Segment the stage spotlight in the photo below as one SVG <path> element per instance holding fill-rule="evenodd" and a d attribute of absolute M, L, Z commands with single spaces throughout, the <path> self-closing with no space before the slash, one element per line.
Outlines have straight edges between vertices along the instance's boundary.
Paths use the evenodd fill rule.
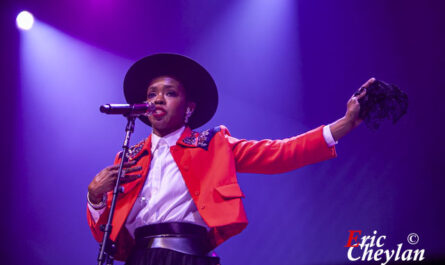
<path fill-rule="evenodd" d="M 23 11 L 19 13 L 16 19 L 16 23 L 18 28 L 24 30 L 28 30 L 32 28 L 34 22 L 34 18 L 32 14 L 30 12 L 26 11 Z"/>

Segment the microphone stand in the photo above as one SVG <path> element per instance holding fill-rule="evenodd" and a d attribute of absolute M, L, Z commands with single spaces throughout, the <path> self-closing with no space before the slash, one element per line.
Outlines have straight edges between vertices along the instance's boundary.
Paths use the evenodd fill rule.
<path fill-rule="evenodd" d="M 130 137 L 134 130 L 135 120 L 138 115 L 128 115 L 127 118 L 126 133 L 123 145 L 122 158 L 120 162 L 116 183 L 113 191 L 113 195 L 109 214 L 107 224 L 100 227 L 100 228 L 104 233 L 102 242 L 100 245 L 100 249 L 98 257 L 98 265 L 112 265 L 114 260 L 114 255 L 116 251 L 116 246 L 114 242 L 110 239 L 110 235 L 112 230 L 112 222 L 116 205 L 117 197 L 120 192 L 123 192 L 123 188 L 120 185 L 120 180 L 122 176 L 124 162 L 129 148 Z"/>

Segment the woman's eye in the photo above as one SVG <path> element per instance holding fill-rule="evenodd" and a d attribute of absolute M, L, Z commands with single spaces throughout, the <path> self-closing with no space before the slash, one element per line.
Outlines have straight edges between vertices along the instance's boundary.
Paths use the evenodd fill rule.
<path fill-rule="evenodd" d="M 166 95 L 171 96 L 177 96 L 177 93 L 173 91 L 170 91 L 166 93 L 168 94 Z"/>
<path fill-rule="evenodd" d="M 156 94 L 154 93 L 148 93 L 147 96 L 147 98 L 152 98 L 156 96 Z"/>

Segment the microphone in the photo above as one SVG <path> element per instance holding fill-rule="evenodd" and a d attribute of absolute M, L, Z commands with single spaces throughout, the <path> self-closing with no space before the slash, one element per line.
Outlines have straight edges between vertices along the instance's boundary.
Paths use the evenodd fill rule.
<path fill-rule="evenodd" d="M 155 104 L 153 103 L 142 103 L 140 104 L 107 104 L 100 106 L 100 112 L 107 114 L 122 114 L 126 116 L 130 115 L 132 116 L 136 116 L 141 115 L 150 114 L 155 111 Z"/>

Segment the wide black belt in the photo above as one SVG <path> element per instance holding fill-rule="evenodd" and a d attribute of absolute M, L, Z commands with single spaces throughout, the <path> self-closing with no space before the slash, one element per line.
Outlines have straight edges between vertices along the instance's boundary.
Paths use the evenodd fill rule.
<path fill-rule="evenodd" d="M 137 247 L 148 248 L 164 248 L 191 255 L 206 256 L 212 250 L 211 245 L 208 240 L 206 228 L 195 224 L 175 222 L 169 223 L 153 224 L 137 228 L 135 231 L 135 238 Z"/>

